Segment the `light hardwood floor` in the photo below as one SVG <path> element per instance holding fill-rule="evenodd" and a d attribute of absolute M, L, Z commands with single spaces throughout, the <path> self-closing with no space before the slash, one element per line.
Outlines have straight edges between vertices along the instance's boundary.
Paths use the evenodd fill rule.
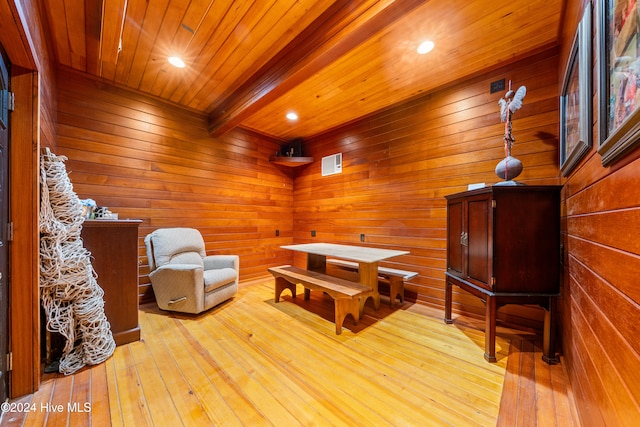
<path fill-rule="evenodd" d="M 141 341 L 118 347 L 110 360 L 67 377 L 60 375 L 43 376 L 39 392 L 11 402 L 16 410 L 28 406 L 29 412 L 4 414 L 1 425 L 48 426 L 262 426 L 357 426 L 444 426 L 570 426 L 578 424 L 562 365 L 549 366 L 541 361 L 541 351 L 535 337 L 500 327 L 497 340 L 497 363 L 490 364 L 483 359 L 484 338 L 482 322 L 457 316 L 452 326 L 444 324 L 441 311 L 409 303 L 391 310 L 385 300 L 378 311 L 367 305 L 364 319 L 356 327 L 348 316 L 341 335 L 335 335 L 332 301 L 320 292 L 312 292 L 311 301 L 304 301 L 301 294 L 293 300 L 286 291 L 283 303 L 273 303 L 273 279 L 244 283 L 233 300 L 197 317 L 160 312 L 154 304 L 140 307 Z"/>

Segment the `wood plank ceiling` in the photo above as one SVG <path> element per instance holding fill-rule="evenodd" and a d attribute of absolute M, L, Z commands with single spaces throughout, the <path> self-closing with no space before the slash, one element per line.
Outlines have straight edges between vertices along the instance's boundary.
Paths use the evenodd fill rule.
<path fill-rule="evenodd" d="M 491 0 L 363 0 L 254 0 L 39 0 L 46 15 L 57 60 L 59 64 L 209 115 L 211 135 L 219 135 L 239 125 L 283 139 L 309 137 L 391 105 L 494 66 L 502 65 L 557 44 L 563 0 L 513 0 L 508 2 Z M 427 38 L 435 43 L 434 51 L 425 55 L 416 54 L 416 47 Z M 166 61 L 169 55 L 180 55 L 187 66 L 179 70 Z M 288 111 L 295 111 L 300 118 L 293 122 L 284 118 Z"/>

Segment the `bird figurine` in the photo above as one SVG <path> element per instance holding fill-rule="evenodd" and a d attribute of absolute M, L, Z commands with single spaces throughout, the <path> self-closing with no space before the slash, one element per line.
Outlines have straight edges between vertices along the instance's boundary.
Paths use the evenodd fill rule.
<path fill-rule="evenodd" d="M 522 107 L 523 99 L 526 94 L 526 86 L 519 87 L 515 93 L 511 88 L 511 81 L 509 81 L 509 87 L 504 97 L 499 100 L 501 121 L 505 123 L 505 132 L 503 137 L 505 148 L 505 158 L 496 166 L 495 173 L 506 181 L 501 185 L 518 185 L 512 180 L 521 173 L 523 168 L 522 163 L 516 158 L 511 156 L 511 150 L 515 139 L 512 134 L 512 114 Z"/>
<path fill-rule="evenodd" d="M 514 94 L 513 90 L 509 89 L 505 96 L 498 101 L 501 108 L 501 121 L 504 122 L 507 120 L 507 111 L 510 115 L 522 107 L 522 101 L 526 94 L 526 86 L 521 86 Z"/>

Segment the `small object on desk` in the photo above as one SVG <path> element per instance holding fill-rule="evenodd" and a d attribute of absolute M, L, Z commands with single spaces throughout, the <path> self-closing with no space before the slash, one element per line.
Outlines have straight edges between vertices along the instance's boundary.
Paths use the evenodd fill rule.
<path fill-rule="evenodd" d="M 484 182 L 482 183 L 468 184 L 468 191 L 473 190 L 485 187 L 485 183 Z"/>
<path fill-rule="evenodd" d="M 118 214 L 116 213 L 111 212 L 108 208 L 109 207 L 97 207 L 94 212 L 94 219 L 101 220 L 106 220 L 104 219 L 113 220 L 117 220 L 118 218 Z"/>
<path fill-rule="evenodd" d="M 94 214 L 94 210 L 96 209 L 96 202 L 92 199 L 86 199 L 81 201 L 83 210 L 82 212 L 82 216 L 86 219 L 90 219 L 92 218 Z"/>

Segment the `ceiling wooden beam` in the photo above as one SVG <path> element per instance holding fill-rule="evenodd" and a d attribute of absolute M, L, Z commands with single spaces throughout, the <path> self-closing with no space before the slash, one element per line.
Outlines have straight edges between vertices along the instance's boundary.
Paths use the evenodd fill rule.
<path fill-rule="evenodd" d="M 415 8 L 429 0 L 404 0 L 391 3 L 364 23 L 360 23 L 353 29 L 347 29 L 354 21 L 362 16 L 364 2 L 354 2 L 350 0 L 342 0 L 336 2 L 271 60 L 231 93 L 222 94 L 223 102 L 209 115 L 209 131 L 212 136 L 219 136 L 239 125 L 242 121 L 331 63 L 385 28 Z M 339 38 L 334 36 L 344 30 L 352 32 Z"/>
<path fill-rule="evenodd" d="M 106 0 L 102 3 L 101 22 L 100 50 L 101 66 L 101 76 L 109 80 L 113 80 L 119 55 L 123 24 L 123 17 L 126 16 L 126 0 Z"/>
<path fill-rule="evenodd" d="M 11 63 L 30 70 L 36 70 L 36 61 L 33 55 L 35 50 L 27 22 L 22 18 L 28 18 L 30 15 L 24 12 L 29 8 L 23 6 L 22 1 L 0 1 L 0 40 L 0 44 L 5 50 Z"/>
<path fill-rule="evenodd" d="M 86 68 L 87 72 L 93 75 L 100 75 L 100 44 L 102 21 L 102 14 L 103 4 L 102 0 L 85 0 L 85 23 L 86 45 Z"/>

